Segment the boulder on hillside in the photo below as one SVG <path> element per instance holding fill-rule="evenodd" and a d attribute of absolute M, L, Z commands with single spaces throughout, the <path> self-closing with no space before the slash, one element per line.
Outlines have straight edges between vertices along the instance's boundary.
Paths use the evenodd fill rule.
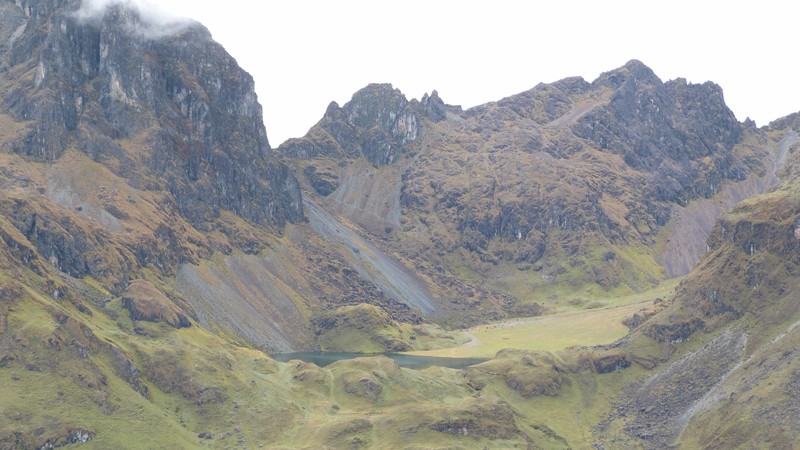
<path fill-rule="evenodd" d="M 179 307 L 176 305 L 150 282 L 141 279 L 132 281 L 127 288 L 122 298 L 122 303 L 124 307 L 130 311 L 132 320 L 136 320 L 154 322 L 164 322 L 175 328 L 189 327 L 191 324 L 189 320 Z"/>

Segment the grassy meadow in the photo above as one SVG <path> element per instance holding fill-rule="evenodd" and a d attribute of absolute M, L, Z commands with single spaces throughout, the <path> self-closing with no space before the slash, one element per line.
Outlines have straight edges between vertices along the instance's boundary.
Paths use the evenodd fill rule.
<path fill-rule="evenodd" d="M 507 348 L 534 350 L 555 351 L 574 346 L 589 346 L 607 344 L 625 336 L 630 329 L 622 322 L 636 313 L 647 309 L 658 299 L 669 298 L 681 279 L 674 279 L 666 282 L 651 290 L 638 294 L 617 298 L 597 299 L 587 304 L 598 308 L 580 310 L 566 309 L 551 315 L 509 320 L 473 327 L 466 331 L 469 341 L 456 347 L 412 352 L 409 354 L 445 357 L 493 357 L 500 350 Z"/>

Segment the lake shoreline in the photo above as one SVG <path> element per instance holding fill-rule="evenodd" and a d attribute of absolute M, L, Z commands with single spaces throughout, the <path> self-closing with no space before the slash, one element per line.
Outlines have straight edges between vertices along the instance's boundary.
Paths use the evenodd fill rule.
<path fill-rule="evenodd" d="M 315 364 L 321 368 L 339 361 L 365 357 L 370 357 L 383 356 L 391 359 L 401 367 L 413 369 L 422 369 L 430 367 L 441 367 L 457 369 L 461 369 L 488 361 L 488 358 L 473 358 L 426 356 L 412 355 L 397 353 L 374 353 L 370 354 L 364 353 L 340 352 L 293 352 L 289 353 L 277 353 L 269 356 L 279 362 L 287 362 L 293 360 L 298 360 Z"/>

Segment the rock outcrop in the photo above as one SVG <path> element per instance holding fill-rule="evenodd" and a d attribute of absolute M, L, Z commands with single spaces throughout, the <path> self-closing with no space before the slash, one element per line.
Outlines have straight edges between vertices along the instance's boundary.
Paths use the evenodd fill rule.
<path fill-rule="evenodd" d="M 152 322 L 164 322 L 175 328 L 190 327 L 191 323 L 185 314 L 168 298 L 151 283 L 144 280 L 134 280 L 129 285 L 122 297 L 122 303 L 124 307 L 130 311 L 132 320 L 142 320 Z"/>
<path fill-rule="evenodd" d="M 747 174 L 749 170 L 734 163 L 732 152 L 734 145 L 743 140 L 744 128 L 724 102 L 722 89 L 714 83 L 690 84 L 683 78 L 664 83 L 647 67 L 639 61 L 631 61 L 621 68 L 604 74 L 592 83 L 592 89 L 610 89 L 613 93 L 608 103 L 590 110 L 570 127 L 576 136 L 595 142 L 601 149 L 620 154 L 628 165 L 650 175 L 644 196 L 652 202 L 663 201 L 683 203 L 698 197 L 709 197 L 717 192 L 723 179 L 736 179 Z"/>
<path fill-rule="evenodd" d="M 352 99 L 341 107 L 335 102 L 331 103 L 322 119 L 303 138 L 291 139 L 279 147 L 279 151 L 287 157 L 307 159 L 321 156 L 343 158 L 353 158 L 364 157 L 375 166 L 392 164 L 403 154 L 408 152 L 411 144 L 419 138 L 421 117 L 426 117 L 435 122 L 444 120 L 449 109 L 459 110 L 445 105 L 434 90 L 430 96 L 426 95 L 421 102 L 416 100 L 408 101 L 402 93 L 388 84 L 371 84 L 353 95 Z"/>

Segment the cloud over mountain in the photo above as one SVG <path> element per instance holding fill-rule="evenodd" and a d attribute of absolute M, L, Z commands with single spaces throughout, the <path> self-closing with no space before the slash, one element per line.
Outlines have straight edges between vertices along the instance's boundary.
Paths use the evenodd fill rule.
<path fill-rule="evenodd" d="M 135 14 L 130 23 L 130 31 L 147 39 L 157 39 L 178 33 L 196 22 L 191 19 L 173 14 L 157 5 L 145 0 L 84 0 L 75 15 L 80 21 L 93 22 L 102 20 L 105 15 L 119 7 L 121 11 Z"/>

